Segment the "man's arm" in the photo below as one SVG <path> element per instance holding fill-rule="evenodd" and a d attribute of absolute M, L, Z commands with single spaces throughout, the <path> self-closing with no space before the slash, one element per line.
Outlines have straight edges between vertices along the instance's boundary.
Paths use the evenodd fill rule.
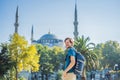
<path fill-rule="evenodd" d="M 67 68 L 66 68 L 64 72 L 67 73 L 75 64 L 75 57 L 74 56 L 70 56 L 70 61 L 71 61 Z"/>

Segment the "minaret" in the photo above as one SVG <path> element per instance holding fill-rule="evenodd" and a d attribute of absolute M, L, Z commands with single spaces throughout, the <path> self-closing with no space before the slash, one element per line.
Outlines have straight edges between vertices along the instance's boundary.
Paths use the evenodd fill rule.
<path fill-rule="evenodd" d="M 74 20 L 74 30 L 73 35 L 74 33 L 74 39 L 76 39 L 77 38 L 79 33 L 78 32 L 78 26 L 77 13 L 77 6 L 75 1 L 75 7 Z"/>
<path fill-rule="evenodd" d="M 33 30 L 33 26 L 32 24 L 31 35 L 31 44 L 33 40 L 33 33 L 34 35 Z"/>
<path fill-rule="evenodd" d="M 15 25 L 14 23 L 15 29 L 15 33 L 18 33 L 18 25 L 19 27 L 18 20 L 18 6 L 17 6 L 15 19 Z"/>

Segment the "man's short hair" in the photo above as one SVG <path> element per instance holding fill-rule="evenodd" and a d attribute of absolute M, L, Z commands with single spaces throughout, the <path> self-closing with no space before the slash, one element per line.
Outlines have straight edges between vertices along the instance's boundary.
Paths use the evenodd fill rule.
<path fill-rule="evenodd" d="M 73 43 L 73 39 L 69 37 L 65 38 L 64 42 L 66 42 L 66 40 L 69 40 L 72 45 Z"/>

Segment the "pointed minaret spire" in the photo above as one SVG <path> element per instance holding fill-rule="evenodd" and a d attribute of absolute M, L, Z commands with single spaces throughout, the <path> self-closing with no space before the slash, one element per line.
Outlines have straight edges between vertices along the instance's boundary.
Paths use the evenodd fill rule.
<path fill-rule="evenodd" d="M 74 15 L 75 17 L 74 16 L 76 22 L 77 20 L 77 4 L 75 2 L 75 11 Z"/>
<path fill-rule="evenodd" d="M 33 30 L 33 26 L 32 24 L 31 35 L 31 44 L 33 40 L 33 34 L 34 34 Z"/>
<path fill-rule="evenodd" d="M 18 6 L 17 6 L 15 19 L 15 25 L 14 23 L 15 29 L 15 33 L 18 33 L 18 25 L 19 27 L 18 18 Z"/>
<path fill-rule="evenodd" d="M 79 33 L 78 32 L 78 26 L 77 13 L 77 3 L 76 5 L 77 1 L 75 1 L 75 7 L 74 20 L 74 30 L 73 35 L 74 33 L 74 39 L 76 39 L 77 38 Z"/>

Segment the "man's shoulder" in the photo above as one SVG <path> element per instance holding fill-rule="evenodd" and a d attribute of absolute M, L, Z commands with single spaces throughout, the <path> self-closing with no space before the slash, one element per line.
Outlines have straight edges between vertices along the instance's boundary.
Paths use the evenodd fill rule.
<path fill-rule="evenodd" d="M 68 51 L 75 51 L 75 48 L 74 47 L 70 47 L 69 49 L 68 47 Z"/>
<path fill-rule="evenodd" d="M 76 53 L 73 47 L 72 47 L 68 49 L 68 55 L 76 55 Z"/>

